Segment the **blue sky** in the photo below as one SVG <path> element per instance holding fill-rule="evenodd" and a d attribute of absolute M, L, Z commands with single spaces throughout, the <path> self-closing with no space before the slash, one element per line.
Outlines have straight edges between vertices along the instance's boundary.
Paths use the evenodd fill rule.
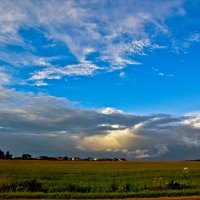
<path fill-rule="evenodd" d="M 50 114 L 52 109 L 63 101 L 64 109 L 73 109 L 79 119 L 77 112 L 95 112 L 98 119 L 100 113 L 107 119 L 108 114 L 113 119 L 113 124 L 106 121 L 102 124 L 96 124 L 97 128 L 101 126 L 107 129 L 100 132 L 95 129 L 89 141 L 98 140 L 100 144 L 103 136 L 111 134 L 108 124 L 114 133 L 123 138 L 127 137 L 117 131 L 126 132 L 127 128 L 132 130 L 137 123 L 146 125 L 146 121 L 136 123 L 134 117 L 153 117 L 150 121 L 158 116 L 173 118 L 176 122 L 193 127 L 195 133 L 192 138 L 185 135 L 179 135 L 191 149 L 191 144 L 196 148 L 200 148 L 200 141 L 198 131 L 200 100 L 199 78 L 200 33 L 199 12 L 200 4 L 199 0 L 146 0 L 142 1 L 136 0 L 120 0 L 112 1 L 106 0 L 78 1 L 53 0 L 47 1 L 41 0 L 29 1 L 1 0 L 0 5 L 0 87 L 1 91 L 0 98 L 2 102 L 2 123 L 0 120 L 0 132 L 5 138 L 0 146 L 2 148 L 10 148 L 19 153 L 27 149 L 23 147 L 20 151 L 20 145 L 9 143 L 8 139 L 20 134 L 26 138 L 34 133 L 33 128 L 28 122 L 23 120 L 24 126 L 30 127 L 26 134 L 21 130 L 4 121 L 6 111 L 12 113 L 12 117 L 17 119 L 16 113 L 21 109 L 20 113 L 25 112 L 32 120 L 33 113 L 40 120 L 43 108 L 36 112 L 34 106 L 40 106 L 39 102 L 45 102 L 52 106 L 46 108 Z M 139 145 L 131 145 L 130 150 L 120 146 L 114 149 L 112 145 L 100 148 L 86 148 L 86 144 L 77 144 L 72 152 L 82 155 L 110 152 L 115 156 L 115 151 L 121 154 L 133 158 L 155 158 L 172 159 L 176 157 L 170 155 L 165 158 L 154 149 Z M 60 132 L 65 131 L 71 136 L 66 135 L 68 139 L 72 136 L 81 137 L 88 134 L 83 127 L 74 134 L 68 126 L 63 129 L 58 127 L 57 133 L 50 133 L 61 139 Z M 45 150 L 29 150 L 36 154 L 43 153 L 67 153 L 67 148 L 50 150 L 48 146 Z M 114 120 L 112 114 L 123 116 L 124 125 Z M 125 125 L 127 115 L 134 118 L 132 124 Z M 46 134 L 38 134 L 33 148 L 40 145 L 36 142 Z M 167 141 L 163 143 L 166 155 L 170 152 Z M 7 128 L 16 129 L 13 134 L 7 135 Z M 65 117 L 62 123 L 70 124 Z M 47 119 L 47 128 L 52 119 Z M 41 121 L 32 124 L 36 123 L 39 129 Z M 48 103 L 49 98 L 56 101 Z M 30 111 L 30 105 L 34 108 Z M 143 144 L 140 140 L 137 144 Z M 15 97 L 19 96 L 20 100 Z"/>

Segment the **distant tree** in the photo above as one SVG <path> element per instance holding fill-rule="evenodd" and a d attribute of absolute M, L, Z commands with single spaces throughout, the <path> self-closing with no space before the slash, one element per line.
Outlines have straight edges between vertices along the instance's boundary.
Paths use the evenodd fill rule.
<path fill-rule="evenodd" d="M 21 158 L 24 159 L 31 159 L 33 157 L 29 154 L 23 154 Z"/>
<path fill-rule="evenodd" d="M 68 160 L 69 159 L 66 155 L 64 158 L 64 160 Z"/>
<path fill-rule="evenodd" d="M 12 157 L 12 155 L 8 152 L 10 151 L 7 151 L 5 157 L 7 159 L 11 159 Z"/>
<path fill-rule="evenodd" d="M 5 157 L 4 153 L 0 148 L 0 159 L 4 159 Z"/>

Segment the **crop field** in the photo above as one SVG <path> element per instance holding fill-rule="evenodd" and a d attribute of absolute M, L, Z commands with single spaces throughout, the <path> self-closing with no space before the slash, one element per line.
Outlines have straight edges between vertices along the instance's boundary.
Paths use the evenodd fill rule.
<path fill-rule="evenodd" d="M 163 197 L 200 195 L 200 162 L 128 162 L 74 161 L 59 161 L 13 160 L 0 160 L 0 198 L 45 198 L 54 199 L 58 198 L 69 199 L 108 199 L 140 197 Z"/>

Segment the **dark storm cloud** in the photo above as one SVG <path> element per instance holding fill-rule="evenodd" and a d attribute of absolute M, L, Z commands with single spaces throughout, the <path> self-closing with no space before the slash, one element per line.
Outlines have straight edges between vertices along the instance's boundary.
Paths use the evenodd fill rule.
<path fill-rule="evenodd" d="M 1 148 L 9 149 L 19 153 L 25 151 L 29 151 L 36 154 L 44 153 L 48 154 L 65 153 L 78 153 L 82 155 L 89 154 L 98 154 L 98 152 L 103 152 L 112 156 L 119 155 L 127 156 L 131 159 L 135 158 L 140 159 L 178 159 L 186 159 L 194 158 L 199 155 L 196 151 L 200 149 L 200 141 L 199 116 L 175 116 L 160 114 L 145 116 L 139 116 L 118 111 L 111 108 L 107 108 L 99 110 L 90 110 L 74 108 L 73 102 L 63 98 L 57 98 L 49 95 L 20 92 L 15 90 L 2 88 L 0 90 L 0 144 Z"/>

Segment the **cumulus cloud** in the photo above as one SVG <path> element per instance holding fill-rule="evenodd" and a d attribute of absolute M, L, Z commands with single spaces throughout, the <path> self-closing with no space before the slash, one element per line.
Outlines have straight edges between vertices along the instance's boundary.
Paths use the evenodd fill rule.
<path fill-rule="evenodd" d="M 126 128 L 122 130 L 113 130 L 105 131 L 105 133 L 100 135 L 98 135 L 86 136 L 79 140 L 80 146 L 81 146 L 85 149 L 93 151 L 107 151 L 109 148 L 109 151 L 121 150 L 121 151 L 126 147 L 130 146 L 132 144 L 128 144 L 133 140 L 134 136 L 134 131 L 131 129 L 133 128 Z"/>
<path fill-rule="evenodd" d="M 122 114 L 123 112 L 123 111 L 109 107 L 105 107 L 107 108 L 103 108 L 98 111 L 103 114 L 109 114 L 107 115 L 112 114 Z"/>
<path fill-rule="evenodd" d="M 191 116 L 174 116 L 161 114 L 144 116 L 140 115 L 135 115 L 109 108 L 103 108 L 104 112 L 97 110 L 91 110 L 76 108 L 75 104 L 64 98 L 59 98 L 41 93 L 37 94 L 29 92 L 23 92 L 10 89 L 0 88 L 0 147 L 3 149 L 9 149 L 15 154 L 20 154 L 24 152 L 29 152 L 38 155 L 44 154 L 51 155 L 65 154 L 76 155 L 99 156 L 103 155 L 112 157 L 119 156 L 127 157 L 129 159 L 193 159 L 198 158 L 198 151 L 200 147 L 199 128 L 190 123 Z M 185 120 L 189 120 L 186 125 Z"/>
<path fill-rule="evenodd" d="M 188 115 L 189 117 L 182 122 L 182 124 L 194 126 L 192 127 L 196 128 L 200 128 L 200 117 L 199 113 L 196 113 Z"/>

